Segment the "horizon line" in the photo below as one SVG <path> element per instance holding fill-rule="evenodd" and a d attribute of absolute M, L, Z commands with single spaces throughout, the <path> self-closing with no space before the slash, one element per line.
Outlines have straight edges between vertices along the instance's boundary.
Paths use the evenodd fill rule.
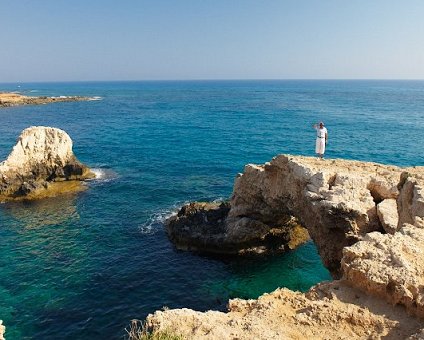
<path fill-rule="evenodd" d="M 191 79 L 149 79 L 105 80 L 46 80 L 24 81 L 12 81 L 0 82 L 0 84 L 14 84 L 37 83 L 89 83 L 112 82 L 196 82 L 223 81 L 424 81 L 424 78 L 223 78 L 193 78 Z"/>

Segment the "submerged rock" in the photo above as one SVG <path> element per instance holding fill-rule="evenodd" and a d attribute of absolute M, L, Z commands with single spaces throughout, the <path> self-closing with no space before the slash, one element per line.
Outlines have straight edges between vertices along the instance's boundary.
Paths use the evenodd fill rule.
<path fill-rule="evenodd" d="M 9 200 L 27 198 L 27 199 L 38 198 L 48 196 L 53 196 L 62 192 L 81 190 L 81 181 L 85 179 L 94 177 L 94 174 L 84 165 L 77 160 L 72 150 L 72 140 L 65 131 L 55 128 L 38 126 L 40 127 L 30 127 L 24 130 L 19 137 L 17 143 L 6 160 L 0 163 L 0 200 L 4 201 Z"/>

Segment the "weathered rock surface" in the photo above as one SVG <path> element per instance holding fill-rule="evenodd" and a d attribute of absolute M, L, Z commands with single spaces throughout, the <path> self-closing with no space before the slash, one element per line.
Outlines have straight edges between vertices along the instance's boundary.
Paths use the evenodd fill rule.
<path fill-rule="evenodd" d="M 94 174 L 84 165 L 78 161 L 72 151 L 72 141 L 68 134 L 62 130 L 56 128 L 46 127 L 30 127 L 23 131 L 12 151 L 6 160 L 0 163 L 0 201 L 26 198 L 30 199 L 46 196 L 53 196 L 64 191 L 72 191 L 80 189 L 81 180 L 94 177 Z"/>
<path fill-rule="evenodd" d="M 0 340 L 4 340 L 5 327 L 2 323 L 2 320 L 0 320 Z"/>
<path fill-rule="evenodd" d="M 216 241 L 220 238 L 237 242 L 244 242 L 255 238 L 264 240 L 268 232 L 276 227 L 281 229 L 285 227 L 286 232 L 291 228 L 285 224 L 295 219 L 306 228 L 316 245 L 325 265 L 335 277 L 340 277 L 340 264 L 344 247 L 354 244 L 365 234 L 374 231 L 384 231 L 383 224 L 388 232 L 392 232 L 405 223 L 424 226 L 424 167 L 404 168 L 373 163 L 343 160 L 320 160 L 316 158 L 285 155 L 280 155 L 264 165 L 247 165 L 243 173 L 236 179 L 227 217 L 218 228 L 211 226 Z M 184 223 L 186 230 L 183 243 L 188 244 L 195 239 L 196 249 L 201 250 L 202 244 L 205 251 L 209 251 L 209 238 L 206 219 L 202 225 L 202 232 L 197 232 L 196 223 L 190 223 L 190 217 L 186 216 Z M 170 235 L 178 233 L 178 224 L 172 223 L 167 227 Z M 377 212 L 377 204 L 380 205 L 380 218 Z M 393 226 L 397 216 L 397 225 Z M 223 235 L 218 235 L 223 230 Z M 176 237 L 170 236 L 175 241 Z"/>
<path fill-rule="evenodd" d="M 377 213 L 380 221 L 383 227 L 386 232 L 392 234 L 398 229 L 399 217 L 397 209 L 397 203 L 395 199 L 386 199 L 377 205 Z"/>
<path fill-rule="evenodd" d="M 0 93 L 0 107 L 8 107 L 26 105 L 36 105 L 52 103 L 59 102 L 68 102 L 83 101 L 87 101 L 96 100 L 97 98 L 78 96 L 71 96 L 49 97 L 44 96 L 40 97 L 25 96 L 18 93 Z"/>
<path fill-rule="evenodd" d="M 240 232 L 240 225 L 259 222 L 270 225 L 282 218 L 293 215 L 307 228 L 319 251 L 324 263 L 339 280 L 317 285 L 304 294 L 284 289 L 279 289 L 256 300 L 230 300 L 227 313 L 212 311 L 202 313 L 186 309 L 158 311 L 148 316 L 147 322 L 153 331 L 167 330 L 184 336 L 189 339 L 348 339 L 424 339 L 424 167 L 402 168 L 378 164 L 343 160 L 319 160 L 311 158 L 280 155 L 264 166 L 250 165 L 246 166 L 244 173 L 237 178 L 224 226 L 219 227 L 228 234 Z M 189 225 L 190 217 L 184 222 Z"/>
<path fill-rule="evenodd" d="M 231 206 L 228 202 L 214 203 L 206 203 L 194 202 L 182 207 L 176 216 L 171 217 L 167 222 L 167 230 L 170 240 L 175 244 L 178 249 L 212 253 L 227 254 L 264 253 L 283 251 L 287 249 L 293 249 L 299 244 L 304 242 L 310 238 L 307 231 L 299 225 L 295 219 L 291 218 L 279 221 L 269 225 L 259 221 L 250 221 L 242 222 L 232 229 L 227 229 L 226 219 Z"/>
<path fill-rule="evenodd" d="M 350 247 L 344 249 L 342 263 L 344 278 L 353 286 L 367 293 L 383 298 L 393 305 L 397 304 L 405 306 L 409 313 L 424 318 L 424 229 L 405 224 L 399 231 L 392 235 L 375 232 L 367 234 L 361 241 Z"/>
<path fill-rule="evenodd" d="M 365 294 L 339 281 L 330 283 L 320 284 L 305 294 L 294 292 L 284 288 L 262 296 L 255 300 L 244 300 L 238 299 L 230 300 L 227 313 L 214 311 L 198 312 L 187 309 L 181 309 L 158 311 L 147 317 L 147 324 L 153 331 L 162 331 L 166 330 L 183 336 L 187 339 L 303 339 L 405 339 L 420 332 L 423 327 L 423 321 L 407 315 L 401 306 L 390 306 L 382 300 Z"/>

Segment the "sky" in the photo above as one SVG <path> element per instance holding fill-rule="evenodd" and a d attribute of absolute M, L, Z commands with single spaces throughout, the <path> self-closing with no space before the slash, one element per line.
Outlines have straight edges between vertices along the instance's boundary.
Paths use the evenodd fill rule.
<path fill-rule="evenodd" d="M 71 0 L 0 0 L 0 82 L 124 80 L 255 79 L 424 79 L 424 0 L 349 0 L 168 0 Z"/>

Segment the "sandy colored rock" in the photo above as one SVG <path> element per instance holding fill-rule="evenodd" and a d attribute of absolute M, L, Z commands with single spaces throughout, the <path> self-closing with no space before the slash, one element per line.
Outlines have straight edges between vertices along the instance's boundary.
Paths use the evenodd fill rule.
<path fill-rule="evenodd" d="M 7 159 L 0 163 L 0 200 L 6 200 L 28 198 L 37 198 L 59 194 L 64 191 L 67 192 L 81 189 L 81 181 L 85 179 L 94 177 L 94 174 L 84 165 L 77 160 L 72 150 L 72 141 L 68 134 L 62 130 L 56 128 L 46 127 L 31 127 L 24 130 L 21 134 Z"/>
<path fill-rule="evenodd" d="M 383 227 L 377 212 L 377 204 L 381 205 L 383 213 L 387 221 L 386 228 L 390 228 L 388 223 L 393 223 L 390 230 L 395 229 L 397 211 L 399 212 L 398 224 L 408 223 L 418 226 L 424 227 L 424 167 L 404 168 L 374 163 L 345 160 L 322 160 L 310 157 L 283 155 L 279 155 L 264 165 L 247 165 L 242 173 L 236 178 L 227 216 L 221 216 L 221 227 L 210 226 L 215 240 L 230 240 L 234 243 L 248 245 L 251 240 L 265 240 L 275 227 L 287 233 L 291 226 L 286 225 L 287 221 L 296 220 L 296 224 L 306 228 L 317 247 L 324 264 L 337 279 L 341 276 L 340 265 L 343 248 L 359 241 L 362 236 L 373 231 L 384 231 Z M 201 229 L 196 228 L 197 222 L 186 217 L 182 225 L 175 224 L 168 226 L 168 234 L 173 235 L 184 229 L 184 238 L 170 237 L 179 248 L 177 239 L 181 241 L 181 250 L 186 245 L 194 244 L 197 250 L 221 249 L 213 244 L 207 230 L 207 220 L 203 220 Z M 250 242 L 251 248 L 259 252 L 261 248 L 260 242 Z"/>
<path fill-rule="evenodd" d="M 5 330 L 6 329 L 4 325 L 2 324 L 3 322 L 4 321 L 0 320 L 0 340 L 5 340 L 4 336 Z"/>
<path fill-rule="evenodd" d="M 404 188 L 401 178 L 402 173 L 408 172 L 413 192 L 422 181 L 424 168 L 402 168 L 374 163 L 344 160 L 320 160 L 316 158 L 285 155 L 279 155 L 266 165 L 247 165 L 243 174 L 236 179 L 231 202 L 231 207 L 227 220 L 227 228 L 231 230 L 241 220 L 271 221 L 288 216 L 294 216 L 305 226 L 316 245 L 325 265 L 335 277 L 340 277 L 340 261 L 342 257 L 342 249 L 357 242 L 361 236 L 372 231 L 383 231 L 377 213 L 376 204 L 388 199 L 397 199 Z M 405 208 L 408 212 L 408 221 L 421 214 L 421 209 L 416 202 L 423 197 L 416 194 L 416 198 L 410 199 L 411 195 L 405 194 L 409 200 L 405 199 Z"/>
<path fill-rule="evenodd" d="M 388 233 L 393 234 L 398 228 L 399 217 L 397 210 L 397 203 L 395 199 L 386 199 L 377 205 L 377 213 L 380 221 L 384 229 Z"/>
<path fill-rule="evenodd" d="M 342 264 L 345 279 L 353 286 L 367 293 L 381 297 L 393 305 L 398 304 L 406 306 L 408 312 L 424 318 L 424 229 L 418 228 L 411 225 L 406 225 L 393 235 L 374 232 L 366 235 L 363 240 L 350 247 L 344 248 Z"/>
<path fill-rule="evenodd" d="M 147 317 L 147 324 L 156 331 L 166 330 L 182 335 L 187 339 L 324 339 L 404 339 L 419 332 L 423 325 L 421 320 L 408 316 L 402 307 L 398 306 L 392 307 L 380 299 L 366 295 L 362 292 L 351 288 L 339 280 L 317 286 L 305 294 L 284 289 L 279 289 L 269 294 L 265 294 L 256 300 L 247 300 L 235 299 L 229 301 L 229 309 L 227 313 L 214 311 L 198 312 L 187 309 L 181 309 L 158 311 Z"/>
<path fill-rule="evenodd" d="M 0 107 L 8 107 L 26 105 L 36 105 L 52 103 L 59 102 L 64 102 L 87 101 L 96 100 L 97 98 L 90 97 L 76 96 L 45 97 L 47 96 L 37 97 L 27 96 L 17 93 L 0 93 Z"/>

